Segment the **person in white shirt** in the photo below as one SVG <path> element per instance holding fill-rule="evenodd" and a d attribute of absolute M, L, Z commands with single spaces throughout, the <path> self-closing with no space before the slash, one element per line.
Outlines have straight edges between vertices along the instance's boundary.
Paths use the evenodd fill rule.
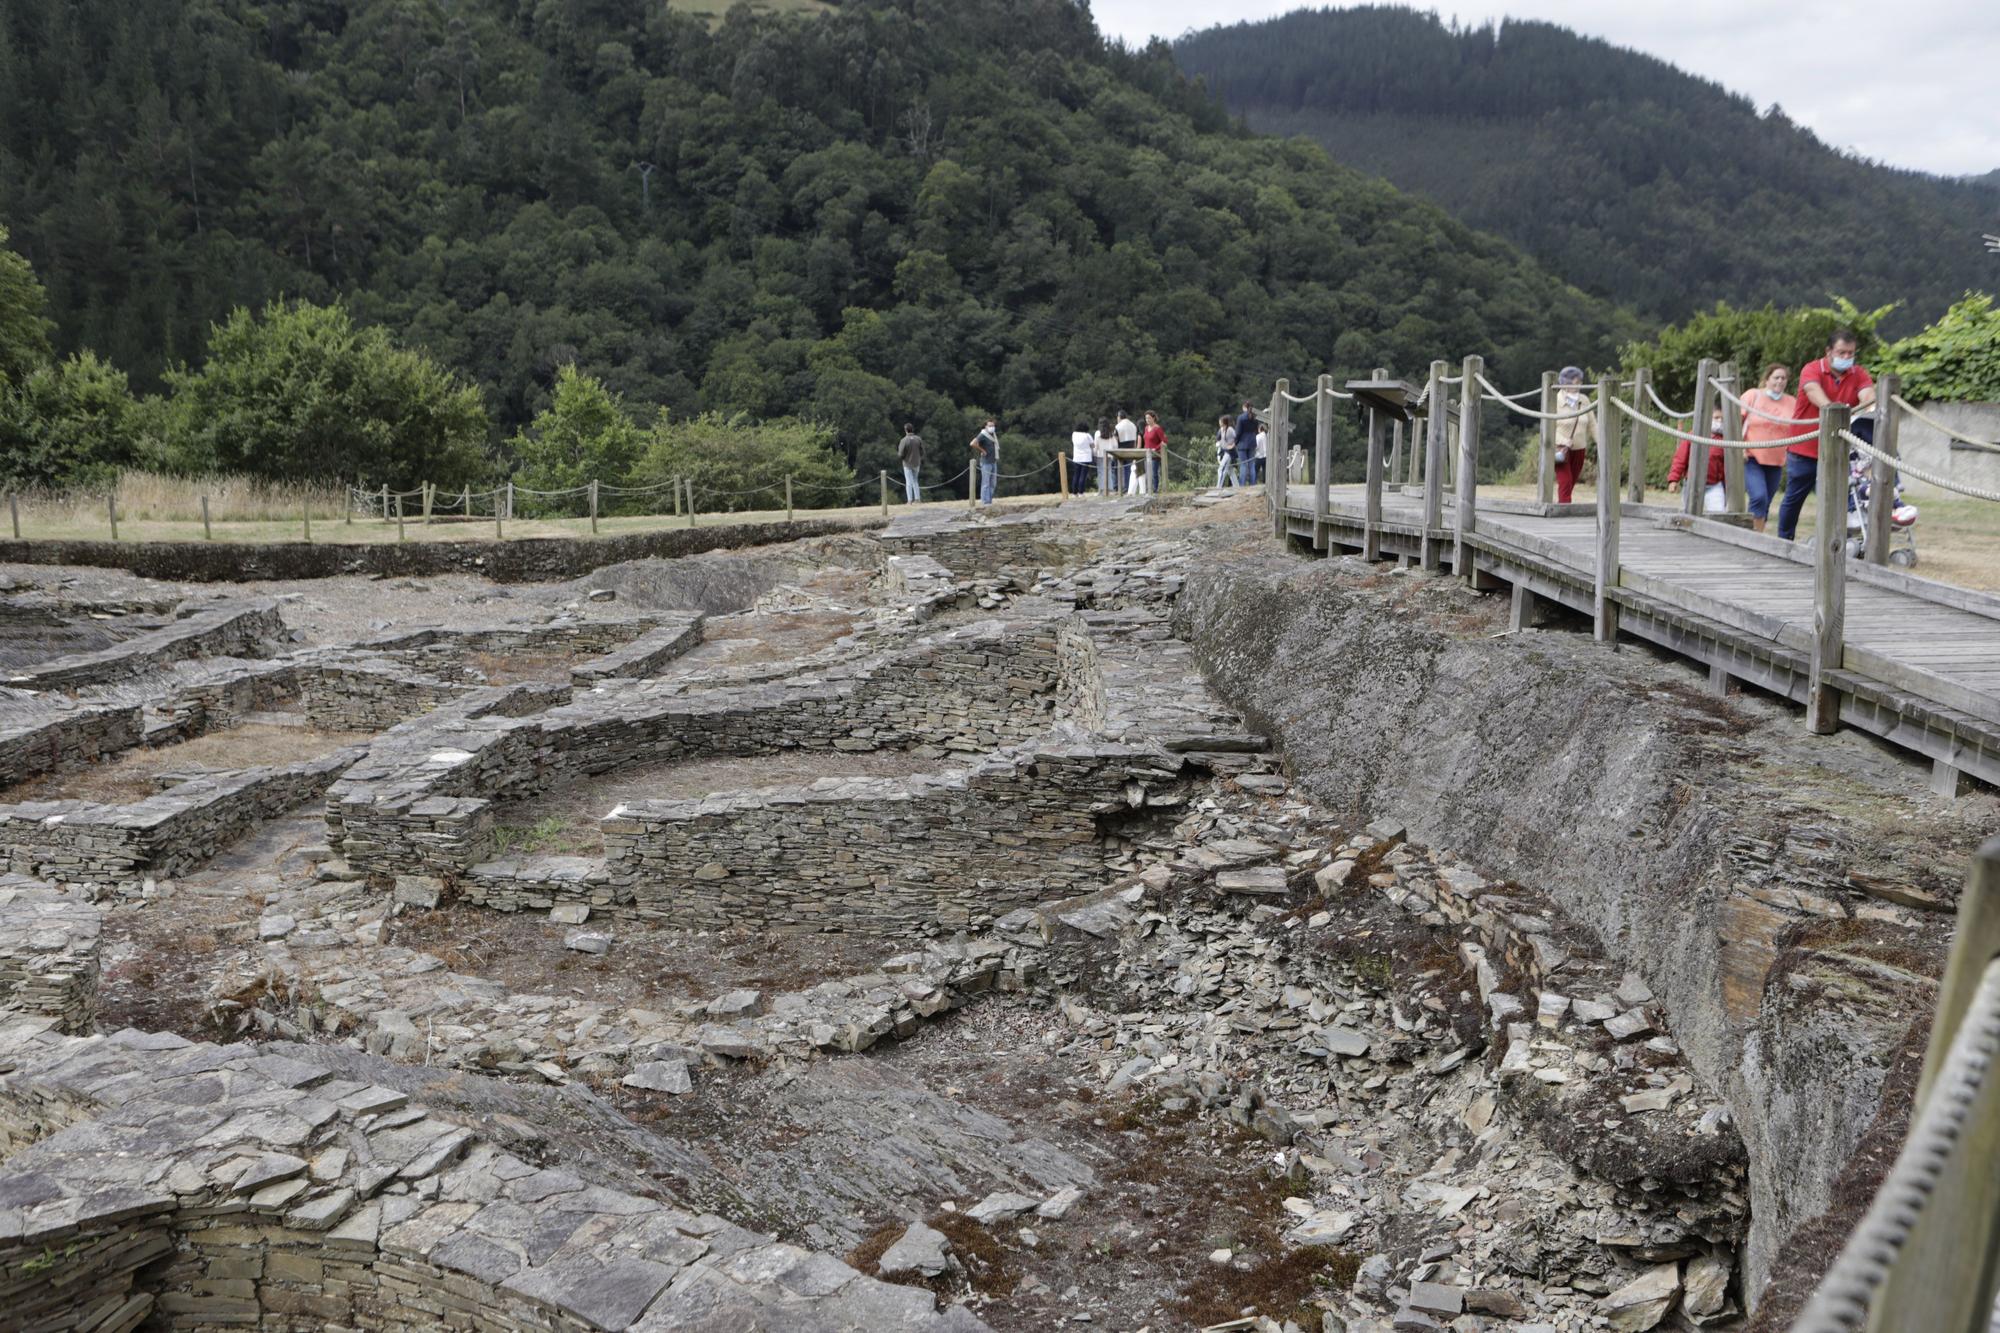
<path fill-rule="evenodd" d="M 1267 457 L 1269 442 L 1268 426 L 1260 422 L 1255 439 L 1254 457 L 1255 461 L 1255 479 L 1264 481 L 1268 486 Z"/>
<path fill-rule="evenodd" d="M 1114 428 L 1117 449 L 1128 450 L 1137 448 L 1140 432 L 1126 410 L 1120 408 Z M 1128 489 L 1135 468 L 1128 462 L 1119 461 L 1114 463 L 1112 474 L 1114 492 L 1122 493 Z"/>
<path fill-rule="evenodd" d="M 1235 430 L 1230 417 L 1224 416 L 1218 418 L 1216 445 L 1217 471 L 1215 486 L 1220 489 L 1236 480 L 1235 456 Z"/>
<path fill-rule="evenodd" d="M 1086 421 L 1078 420 L 1072 433 L 1070 459 L 1071 472 L 1069 492 L 1073 496 L 1083 495 L 1087 490 L 1092 480 L 1094 452 L 1093 436 Z"/>

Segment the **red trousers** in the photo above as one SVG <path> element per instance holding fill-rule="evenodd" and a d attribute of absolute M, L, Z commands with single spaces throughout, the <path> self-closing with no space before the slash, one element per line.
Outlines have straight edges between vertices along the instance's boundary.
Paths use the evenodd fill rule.
<path fill-rule="evenodd" d="M 1571 448 L 1565 458 L 1555 462 L 1553 471 L 1558 503 L 1568 504 L 1572 502 L 1573 490 L 1583 471 L 1586 457 L 1584 450 Z"/>

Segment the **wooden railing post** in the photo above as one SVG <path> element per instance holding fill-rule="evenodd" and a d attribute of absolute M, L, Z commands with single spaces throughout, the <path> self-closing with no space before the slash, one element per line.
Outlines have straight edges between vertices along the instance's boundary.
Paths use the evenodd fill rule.
<path fill-rule="evenodd" d="M 1647 449 L 1650 431 L 1648 427 L 1635 418 L 1630 423 L 1631 428 L 1626 497 L 1632 504 L 1644 503 L 1647 463 Z M 1631 404 L 1635 411 L 1650 416 L 1652 409 L 1646 392 L 1651 380 L 1651 370 L 1646 367 L 1639 367 L 1633 376 Z M 1600 477 L 1600 489 L 1604 483 Z"/>
<path fill-rule="evenodd" d="M 1683 479 L 1682 510 L 1686 515 L 1699 516 L 1705 512 L 1704 500 L 1711 447 L 1708 442 L 1714 394 L 1710 381 L 1720 370 L 1714 359 L 1702 358 L 1698 365 L 1693 415 L 1687 427 L 1689 434 L 1698 437 L 1690 441 L 1688 471 Z"/>
<path fill-rule="evenodd" d="M 382 523 L 386 526 L 391 520 L 389 505 L 389 486 L 385 483 L 381 488 Z"/>
<path fill-rule="evenodd" d="M 1743 397 L 1743 387 L 1738 381 L 1735 362 L 1724 362 L 1720 368 L 1719 378 L 1728 388 L 1732 396 L 1717 394 L 1723 413 L 1723 428 L 1725 437 L 1736 441 L 1744 438 L 1744 416 L 1737 400 Z M 1747 513 L 1747 496 L 1744 467 L 1746 456 L 1744 450 L 1732 448 L 1724 451 L 1725 512 L 1732 514 Z"/>
<path fill-rule="evenodd" d="M 1059 495 L 1062 500 L 1066 500 L 1070 497 L 1069 474 L 1069 455 L 1065 452 L 1058 452 L 1056 459 L 1058 477 Z"/>
<path fill-rule="evenodd" d="M 424 525 L 429 526 L 432 522 L 435 489 L 432 483 L 425 481 L 421 484 L 422 488 L 421 503 L 421 517 Z"/>
<path fill-rule="evenodd" d="M 793 474 L 786 474 L 784 481 L 784 487 L 785 505 L 788 525 L 793 521 Z M 921 498 L 921 488 L 919 493 Z"/>
<path fill-rule="evenodd" d="M 1619 534 L 1621 511 L 1619 492 L 1619 462 L 1621 455 L 1616 409 L 1613 398 L 1619 383 L 1614 375 L 1603 375 L 1598 380 L 1597 437 L 1599 478 L 1597 488 L 1597 537 L 1593 629 L 1595 640 L 1616 646 L 1620 608 L 1610 594 L 1618 585 L 1620 574 Z"/>
<path fill-rule="evenodd" d="M 1388 484 L 1397 484 L 1401 478 L 1404 446 L 1404 422 L 1400 419 L 1390 422 L 1391 442 L 1385 475 Z"/>
<path fill-rule="evenodd" d="M 1333 416 L 1333 380 L 1331 374 L 1322 374 L 1317 378 L 1316 399 L 1316 424 L 1313 472 L 1314 499 L 1313 542 L 1314 550 L 1327 550 L 1330 544 L 1328 529 L 1329 507 L 1329 481 Z"/>
<path fill-rule="evenodd" d="M 403 501 L 404 497 L 399 493 L 394 498 L 396 532 L 398 542 L 405 541 L 405 509 Z"/>
<path fill-rule="evenodd" d="M 1441 543 L 1435 535 L 1442 525 L 1442 511 L 1448 424 L 1447 387 L 1443 381 L 1449 364 L 1441 359 L 1431 362 L 1427 401 L 1430 410 L 1427 420 L 1423 485 L 1422 523 L 1423 531 L 1420 547 L 1420 566 L 1427 571 L 1437 571 L 1441 564 Z"/>
<path fill-rule="evenodd" d="M 879 473 L 879 491 L 880 509 L 882 517 L 887 519 L 889 511 L 889 490 L 886 469 L 881 469 Z"/>
<path fill-rule="evenodd" d="M 1813 635 L 1807 701 L 1807 726 L 1815 734 L 1832 734 L 1838 727 L 1838 691 L 1826 678 L 1828 673 L 1841 669 L 1844 636 L 1848 447 L 1841 434 L 1849 426 L 1850 410 L 1846 404 L 1829 404 L 1821 413 L 1818 448 Z"/>
<path fill-rule="evenodd" d="M 344 500 L 344 525 L 351 526 L 353 522 L 354 500 L 355 489 L 343 484 Z"/>
<path fill-rule="evenodd" d="M 686 478 L 684 482 L 686 494 L 686 504 L 685 511 L 688 528 L 696 527 L 696 499 L 692 478 Z"/>
<path fill-rule="evenodd" d="M 303 541 L 310 544 L 312 540 L 310 524 L 310 511 L 309 500 L 302 498 L 302 521 Z"/>
<path fill-rule="evenodd" d="M 1887 565 L 1890 550 L 1891 518 L 1895 503 L 1895 467 L 1878 459 L 1871 462 L 1870 499 L 1865 540 L 1865 558 L 1869 564 Z M 1900 394 L 1900 376 L 1892 372 L 1881 376 L 1876 384 L 1874 446 L 1877 451 L 1892 458 L 1898 457 L 1899 411 L 1893 400 Z"/>
<path fill-rule="evenodd" d="M 1382 514 L 1382 496 L 1385 477 L 1383 447 L 1384 423 L 1379 412 L 1372 406 L 1368 409 L 1365 470 L 1364 525 L 1362 555 L 1365 560 L 1372 561 L 1380 559 Z M 1379 381 L 1388 379 L 1389 371 L 1383 367 L 1376 367 L 1372 377 Z"/>
<path fill-rule="evenodd" d="M 1550 418 L 1556 413 L 1556 371 L 1546 371 L 1542 374 L 1539 410 L 1546 415 L 1540 422 L 1537 476 L 1537 489 L 1538 501 L 1543 504 L 1553 503 L 1555 498 L 1554 461 L 1556 422 Z"/>
<path fill-rule="evenodd" d="M 204 540 L 212 540 L 212 533 L 208 498 L 205 494 L 200 497 L 202 518 L 204 533 Z"/>
<path fill-rule="evenodd" d="M 18 505 L 18 493 L 10 491 L 8 499 L 13 540 L 21 540 L 21 530 Z"/>
<path fill-rule="evenodd" d="M 1460 435 L 1454 521 L 1454 574 L 1469 581 L 1473 581 L 1475 559 L 1467 539 L 1476 532 L 1476 495 L 1481 393 L 1477 378 L 1483 371 L 1483 358 L 1475 355 L 1463 359 L 1460 392 Z"/>
<path fill-rule="evenodd" d="M 1267 488 L 1271 494 L 1275 537 L 1282 543 L 1287 535 L 1286 509 L 1289 483 L 1288 448 L 1290 402 L 1288 378 L 1279 378 L 1275 385 L 1271 419 L 1268 429 L 1270 443 L 1266 462 L 1272 482 Z M 1166 458 L 1162 450 L 1162 489 L 1164 489 Z"/>
<path fill-rule="evenodd" d="M 590 530 L 593 535 L 598 534 L 599 502 L 599 482 L 594 477 L 589 484 L 589 508 Z"/>

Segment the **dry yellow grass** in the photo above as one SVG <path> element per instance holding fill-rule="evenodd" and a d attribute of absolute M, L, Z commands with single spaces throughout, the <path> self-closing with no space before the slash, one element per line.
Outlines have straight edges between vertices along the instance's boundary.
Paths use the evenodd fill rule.
<path fill-rule="evenodd" d="M 211 519 L 216 522 L 262 521 L 299 523 L 309 510 L 316 517 L 341 514 L 346 492 L 339 484 L 276 482 L 244 475 L 186 477 L 140 471 L 123 472 L 114 487 L 121 533 L 126 522 L 190 522 L 199 528 L 202 499 L 207 497 Z M 100 535 L 108 530 L 109 515 L 105 490 L 59 492 L 30 491 L 19 496 L 20 519 L 24 537 L 38 531 L 94 528 Z"/>

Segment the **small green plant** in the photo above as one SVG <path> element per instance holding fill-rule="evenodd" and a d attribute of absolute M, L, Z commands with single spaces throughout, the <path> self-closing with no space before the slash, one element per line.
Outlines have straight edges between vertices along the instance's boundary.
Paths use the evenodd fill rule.
<path fill-rule="evenodd" d="M 72 1257 L 78 1252 L 78 1245 L 72 1242 L 59 1253 L 45 1248 L 40 1255 L 29 1259 L 22 1264 L 21 1271 L 24 1276 L 35 1276 L 52 1271 L 59 1263 Z"/>
<path fill-rule="evenodd" d="M 527 825 L 498 825 L 495 829 L 495 842 L 500 851 L 538 852 L 552 849 L 564 844 L 569 828 L 567 821 L 560 816 L 551 815 Z"/>

